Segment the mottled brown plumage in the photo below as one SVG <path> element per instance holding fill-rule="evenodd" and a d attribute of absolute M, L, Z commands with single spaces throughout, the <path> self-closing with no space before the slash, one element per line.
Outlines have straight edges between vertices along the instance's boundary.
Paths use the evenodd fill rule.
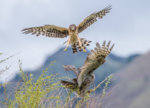
<path fill-rule="evenodd" d="M 102 10 L 99 11 L 95 13 L 93 13 L 86 17 L 78 26 L 78 31 L 79 33 L 86 29 L 88 27 L 97 21 L 97 18 L 102 19 L 104 15 L 105 17 L 106 13 L 109 13 L 111 9 L 111 6 L 108 6 Z"/>
<path fill-rule="evenodd" d="M 68 29 L 66 28 L 53 25 L 44 25 L 46 26 L 34 27 L 26 28 L 22 30 L 24 34 L 28 34 L 31 33 L 33 35 L 40 36 L 38 35 L 43 35 L 48 37 L 61 38 L 67 37 L 69 34 Z"/>
<path fill-rule="evenodd" d="M 86 59 L 84 64 L 81 68 L 81 71 L 78 77 L 78 86 L 80 87 L 86 78 L 88 74 L 89 75 L 92 74 L 94 71 L 95 70 L 105 62 L 106 55 L 107 56 L 108 56 L 114 46 L 114 43 L 111 47 L 110 49 L 109 47 L 111 42 L 109 41 L 107 45 L 106 44 L 105 40 L 102 45 L 102 48 L 99 43 L 96 43 L 96 46 L 94 50 L 91 50 L 91 53 L 89 53 Z"/>
<path fill-rule="evenodd" d="M 71 83 L 71 81 L 64 81 L 62 80 L 61 82 L 65 87 L 70 89 L 76 92 L 80 97 L 84 97 L 87 92 L 89 91 L 88 88 L 90 87 L 91 83 L 93 83 L 95 79 L 94 72 L 96 69 L 104 63 L 106 58 L 109 54 L 114 46 L 114 43 L 110 48 L 110 44 L 111 42 L 109 41 L 106 46 L 106 42 L 104 41 L 102 45 L 102 48 L 99 43 L 96 43 L 96 46 L 94 50 L 91 50 L 91 51 L 88 55 L 83 66 L 81 68 L 77 68 L 73 66 L 69 65 L 64 66 L 64 69 L 67 71 L 73 71 L 77 76 L 77 78 L 74 78 Z"/>
<path fill-rule="evenodd" d="M 83 42 L 82 43 L 82 39 L 78 37 L 78 34 L 84 30 L 98 20 L 96 19 L 99 18 L 103 18 L 103 16 L 111 10 L 111 6 L 109 6 L 107 7 L 102 10 L 95 13 L 93 13 L 87 17 L 77 26 L 74 24 L 72 24 L 68 27 L 70 28 L 66 28 L 53 25 L 47 25 L 38 27 L 34 27 L 26 28 L 22 30 L 23 32 L 23 33 L 27 34 L 31 33 L 30 34 L 38 36 L 41 35 L 48 36 L 46 37 L 62 38 L 69 36 L 69 38 L 67 42 L 67 46 L 64 50 L 66 51 L 69 45 L 72 45 L 73 53 L 76 53 L 78 48 L 79 51 L 84 51 L 85 53 L 86 49 L 86 46 L 88 46 L 90 42 L 86 40 L 85 39 L 83 40 L 87 41 L 88 45 L 84 45 L 86 44 Z M 78 47 L 77 45 L 78 43 Z"/>

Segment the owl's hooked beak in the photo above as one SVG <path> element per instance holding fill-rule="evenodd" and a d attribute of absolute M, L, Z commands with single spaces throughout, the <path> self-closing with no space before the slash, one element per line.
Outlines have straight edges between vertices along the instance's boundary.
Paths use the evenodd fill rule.
<path fill-rule="evenodd" d="M 75 31 L 76 27 L 74 26 L 72 26 L 71 29 L 73 31 Z"/>

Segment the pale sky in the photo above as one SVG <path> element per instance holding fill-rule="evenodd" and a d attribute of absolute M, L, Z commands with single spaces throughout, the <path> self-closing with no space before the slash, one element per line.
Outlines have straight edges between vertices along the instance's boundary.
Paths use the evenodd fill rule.
<path fill-rule="evenodd" d="M 54 24 L 60 26 L 68 27 L 71 24 L 79 24 L 84 18 L 92 13 L 100 10 L 108 6 L 108 5 L 112 5 L 112 9 L 110 13 L 109 13 L 101 20 L 99 20 L 90 27 L 80 34 L 79 36 L 87 39 L 92 41 L 91 48 L 95 47 L 95 42 L 100 42 L 100 43 L 104 40 L 110 40 L 115 43 L 115 47 L 113 53 L 123 56 L 127 56 L 131 54 L 138 53 L 145 53 L 150 50 L 150 0 L 73 0 L 14 0 L 0 0 L 0 52 L 5 53 L 0 58 L 6 57 L 10 55 L 17 54 L 14 58 L 7 62 L 11 66 L 11 70 L 3 75 L 3 80 L 10 77 L 14 72 L 18 70 L 18 62 L 17 64 L 18 59 L 21 59 L 24 69 L 35 69 L 43 63 L 47 56 L 53 53 L 61 47 L 63 43 L 67 38 L 63 39 L 49 38 L 42 36 L 38 37 L 31 35 L 25 35 L 21 33 L 22 29 L 27 27 L 40 26 L 47 24 Z"/>

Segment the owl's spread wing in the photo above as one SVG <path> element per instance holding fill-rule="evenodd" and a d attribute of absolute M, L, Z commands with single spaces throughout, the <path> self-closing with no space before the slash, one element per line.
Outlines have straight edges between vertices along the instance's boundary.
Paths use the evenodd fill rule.
<path fill-rule="evenodd" d="M 79 68 L 74 67 L 76 66 L 68 65 L 63 65 L 64 69 L 67 71 L 72 71 L 78 76 L 80 70 L 79 69 Z"/>
<path fill-rule="evenodd" d="M 21 31 L 25 34 L 29 34 L 36 35 L 36 36 L 43 35 L 48 37 L 63 38 L 68 36 L 69 34 L 68 29 L 66 28 L 53 25 L 46 25 L 44 26 L 35 27 L 27 28 L 26 28 Z"/>
<path fill-rule="evenodd" d="M 110 12 L 111 8 L 111 6 L 109 6 L 105 8 L 104 9 L 99 11 L 100 12 L 93 13 L 84 19 L 78 26 L 78 32 L 80 33 L 81 32 L 91 25 L 98 20 L 96 19 L 98 18 L 102 19 L 103 17 L 104 15 L 105 17 L 105 14 Z"/>
<path fill-rule="evenodd" d="M 94 71 L 95 70 L 101 65 L 105 62 L 105 59 L 109 54 L 114 46 L 114 43 L 110 48 L 110 42 L 111 44 L 110 40 L 106 46 L 106 42 L 104 41 L 102 45 L 102 48 L 99 43 L 96 43 L 96 46 L 94 50 L 91 50 L 91 54 L 90 52 L 87 57 L 83 66 L 81 67 L 81 71 L 79 75 L 77 80 L 79 88 L 81 86 L 85 79 L 87 75 L 93 73 Z"/>

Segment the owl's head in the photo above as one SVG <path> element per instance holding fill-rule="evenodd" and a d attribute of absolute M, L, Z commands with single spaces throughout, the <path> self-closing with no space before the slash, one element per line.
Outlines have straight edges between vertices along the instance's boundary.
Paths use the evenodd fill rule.
<path fill-rule="evenodd" d="M 76 31 L 76 27 L 77 28 L 75 24 L 73 24 L 69 26 L 69 30 L 72 31 Z"/>

